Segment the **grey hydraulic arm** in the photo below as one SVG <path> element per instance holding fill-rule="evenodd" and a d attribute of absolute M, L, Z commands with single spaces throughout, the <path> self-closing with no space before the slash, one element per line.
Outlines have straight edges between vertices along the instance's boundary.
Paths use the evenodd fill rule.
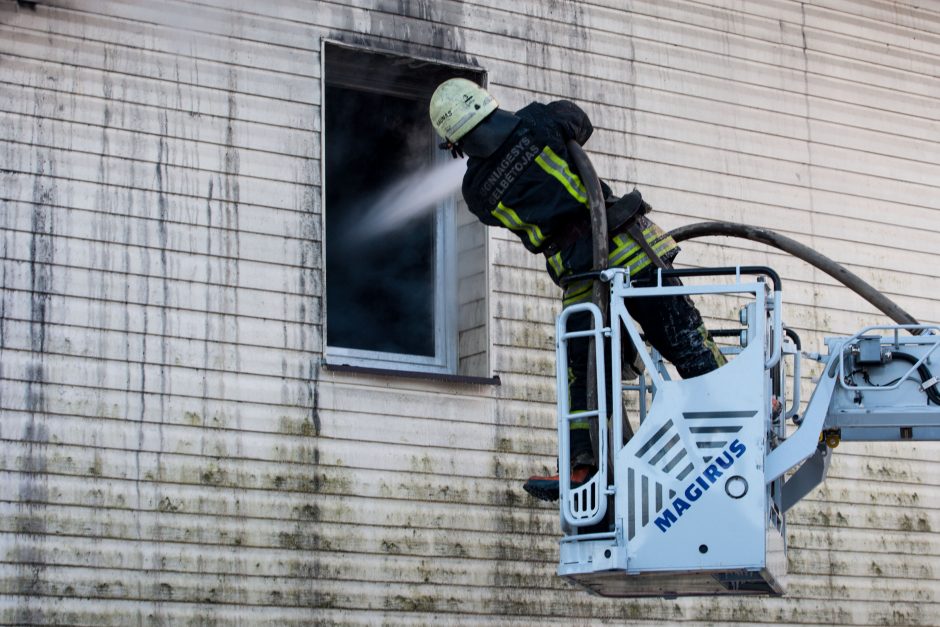
<path fill-rule="evenodd" d="M 882 325 L 866 327 L 851 337 L 827 339 L 830 354 L 818 358 L 826 364 L 798 429 L 766 456 L 765 479 L 769 483 L 803 462 L 783 487 L 783 510 L 789 509 L 826 478 L 832 449 L 841 441 L 893 441 L 940 440 L 940 381 L 935 373 L 940 372 L 940 327 L 933 325 Z"/>

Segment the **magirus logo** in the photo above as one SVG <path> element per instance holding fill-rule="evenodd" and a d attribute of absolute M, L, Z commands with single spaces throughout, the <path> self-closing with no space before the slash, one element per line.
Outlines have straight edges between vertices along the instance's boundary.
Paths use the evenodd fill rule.
<path fill-rule="evenodd" d="M 664 533 L 668 531 L 673 524 L 702 497 L 704 493 L 712 487 L 726 471 L 730 469 L 734 464 L 747 450 L 745 445 L 736 438 L 723 451 L 720 455 L 712 459 L 708 466 L 689 484 L 682 495 L 675 496 L 672 501 L 654 521 L 657 527 Z"/>

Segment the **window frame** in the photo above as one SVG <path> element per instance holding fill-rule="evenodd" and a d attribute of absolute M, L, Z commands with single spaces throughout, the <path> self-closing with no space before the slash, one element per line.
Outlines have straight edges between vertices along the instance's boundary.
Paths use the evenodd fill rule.
<path fill-rule="evenodd" d="M 321 313 L 324 360 L 327 366 L 347 366 L 408 372 L 454 375 L 458 372 L 459 348 L 459 320 L 457 256 L 456 193 L 439 203 L 434 213 L 434 276 L 433 280 L 434 356 L 428 356 L 330 346 L 327 340 L 328 319 L 326 302 L 327 294 L 327 229 L 326 224 L 327 208 L 326 195 L 327 187 L 325 146 L 326 126 L 327 49 L 334 46 L 358 53 L 393 57 L 432 64 L 459 72 L 475 74 L 485 84 L 486 74 L 481 68 L 422 57 L 391 50 L 355 45 L 324 38 L 320 47 L 320 83 L 321 93 L 320 116 L 320 194 L 322 242 L 321 249 L 321 266 L 324 278 L 321 293 L 323 301 Z M 436 135 L 429 121 L 428 130 L 432 137 L 429 165 L 442 163 L 451 158 L 448 152 L 436 149 Z M 386 90 L 375 91 L 392 96 L 397 94 Z"/>

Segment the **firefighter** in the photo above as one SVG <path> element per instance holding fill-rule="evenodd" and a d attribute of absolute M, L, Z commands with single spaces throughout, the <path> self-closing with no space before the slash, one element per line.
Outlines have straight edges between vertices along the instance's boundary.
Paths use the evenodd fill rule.
<path fill-rule="evenodd" d="M 583 146 L 594 130 L 586 113 L 572 102 L 532 103 L 514 113 L 500 109 L 493 96 L 469 79 L 452 78 L 438 86 L 430 102 L 431 123 L 444 142 L 441 147 L 469 157 L 461 191 L 471 212 L 486 225 L 507 228 L 518 236 L 529 252 L 545 255 L 547 271 L 557 285 L 568 275 L 589 271 L 593 264 L 590 214 L 586 189 L 571 164 L 565 142 L 572 139 Z M 704 328 L 700 314 L 688 296 L 629 299 L 628 311 L 642 328 L 648 341 L 686 378 L 710 372 L 725 362 Z M 628 268 L 634 284 L 642 285 L 655 278 L 656 267 L 668 268 L 679 250 L 676 241 L 644 215 L 650 210 L 637 189 L 618 199 L 606 183 L 601 182 L 608 213 L 610 267 Z M 571 422 L 571 486 L 583 485 L 596 471 L 588 420 Z M 570 406 L 573 412 L 586 409 L 587 341 L 570 342 L 568 370 Z M 558 476 L 531 477 L 523 487 L 536 498 L 549 501 L 558 499 Z M 569 282 L 563 290 L 563 306 L 591 301 L 591 280 Z M 569 329 L 589 328 L 591 315 L 584 313 L 571 317 Z M 680 280 L 666 278 L 663 283 L 677 285 Z"/>

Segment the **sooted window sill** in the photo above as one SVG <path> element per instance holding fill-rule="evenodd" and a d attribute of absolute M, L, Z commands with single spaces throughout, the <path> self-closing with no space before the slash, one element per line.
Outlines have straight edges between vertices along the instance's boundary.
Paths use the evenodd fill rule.
<path fill-rule="evenodd" d="M 409 379 L 425 380 L 464 385 L 474 385 L 497 386 L 502 385 L 498 374 L 491 377 L 483 377 L 427 372 L 359 366 L 344 364 L 338 364 L 324 363 L 324 369 L 331 372 L 380 376 Z"/>

